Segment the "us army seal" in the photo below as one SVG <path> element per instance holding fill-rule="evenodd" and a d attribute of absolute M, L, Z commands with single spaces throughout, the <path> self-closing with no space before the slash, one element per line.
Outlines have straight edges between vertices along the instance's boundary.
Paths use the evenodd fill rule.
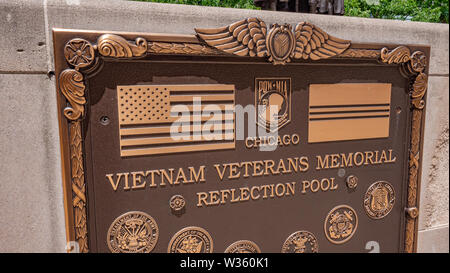
<path fill-rule="evenodd" d="M 354 209 L 347 205 L 341 205 L 332 209 L 327 216 L 325 220 L 324 227 L 325 235 L 329 241 L 335 244 L 341 244 L 347 242 L 353 236 L 356 231 L 358 223 L 357 215 Z"/>
<path fill-rule="evenodd" d="M 225 253 L 261 253 L 261 251 L 259 247 L 253 242 L 248 240 L 241 240 L 233 243 L 229 246 L 227 248 L 225 251 Z"/>
<path fill-rule="evenodd" d="M 193 226 L 184 228 L 177 232 L 172 238 L 169 243 L 168 249 L 168 253 L 212 253 L 213 249 L 213 244 L 212 239 L 210 235 L 207 231 L 202 228 Z"/>
<path fill-rule="evenodd" d="M 311 232 L 305 231 L 297 231 L 289 236 L 284 243 L 281 250 L 282 253 L 318 253 L 319 246 L 316 238 Z"/>
<path fill-rule="evenodd" d="M 154 219 L 149 215 L 143 212 L 135 211 L 131 211 L 116 218 L 111 225 L 107 234 L 107 244 L 111 252 L 118 253 L 148 253 L 152 251 L 158 241 L 159 231 L 158 227 Z"/>
<path fill-rule="evenodd" d="M 395 202 L 395 193 L 393 187 L 390 183 L 383 181 L 378 181 L 369 186 L 365 194 L 364 199 L 364 207 L 367 214 L 370 218 L 375 219 L 380 219 L 384 217 L 389 214 L 393 207 Z"/>

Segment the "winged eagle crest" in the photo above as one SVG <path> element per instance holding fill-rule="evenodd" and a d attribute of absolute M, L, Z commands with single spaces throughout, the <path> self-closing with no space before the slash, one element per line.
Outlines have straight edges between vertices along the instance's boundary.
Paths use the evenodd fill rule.
<path fill-rule="evenodd" d="M 304 22 L 299 23 L 293 31 L 290 25 L 279 26 L 275 24 L 268 30 L 266 24 L 261 20 L 257 18 L 249 18 L 234 23 L 228 26 L 210 29 L 195 29 L 198 37 L 208 44 L 208 45 L 224 52 L 240 56 L 259 57 L 267 57 L 275 63 L 282 63 L 289 62 L 290 58 L 312 60 L 326 59 L 340 54 L 350 46 L 350 41 L 337 38 L 330 35 L 312 24 Z"/>

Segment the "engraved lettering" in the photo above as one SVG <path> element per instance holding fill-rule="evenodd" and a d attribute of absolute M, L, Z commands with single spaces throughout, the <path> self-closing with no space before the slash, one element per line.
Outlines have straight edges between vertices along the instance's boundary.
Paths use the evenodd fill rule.
<path fill-rule="evenodd" d="M 133 184 L 132 189 L 136 189 L 145 188 L 146 184 L 146 182 L 145 180 L 141 181 L 141 180 L 145 175 L 146 174 L 142 171 L 138 172 L 133 172 L 131 173 L 133 178 Z"/>

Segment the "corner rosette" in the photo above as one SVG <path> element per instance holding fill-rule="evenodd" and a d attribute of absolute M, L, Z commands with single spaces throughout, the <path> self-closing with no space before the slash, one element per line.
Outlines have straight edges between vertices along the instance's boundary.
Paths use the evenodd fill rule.
<path fill-rule="evenodd" d="M 94 63 L 95 57 L 95 52 L 94 47 L 91 43 L 86 40 L 78 38 L 74 38 L 67 43 L 64 48 L 64 55 L 67 62 L 77 70 L 84 67 L 89 67 Z"/>

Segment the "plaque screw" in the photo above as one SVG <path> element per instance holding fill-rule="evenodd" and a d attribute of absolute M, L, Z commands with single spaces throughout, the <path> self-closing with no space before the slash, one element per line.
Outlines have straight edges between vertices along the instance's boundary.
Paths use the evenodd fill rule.
<path fill-rule="evenodd" d="M 358 182 L 358 178 L 354 175 L 349 175 L 346 180 L 346 185 L 347 183 L 348 188 L 353 189 L 355 189 L 357 186 Z"/>
<path fill-rule="evenodd" d="M 110 121 L 109 117 L 105 116 L 102 116 L 100 119 L 100 123 L 103 125 L 107 125 L 111 122 Z"/>
<path fill-rule="evenodd" d="M 412 207 L 410 208 L 406 208 L 405 210 L 409 216 L 413 219 L 415 219 L 418 215 L 419 213 L 417 208 L 416 207 Z"/>

